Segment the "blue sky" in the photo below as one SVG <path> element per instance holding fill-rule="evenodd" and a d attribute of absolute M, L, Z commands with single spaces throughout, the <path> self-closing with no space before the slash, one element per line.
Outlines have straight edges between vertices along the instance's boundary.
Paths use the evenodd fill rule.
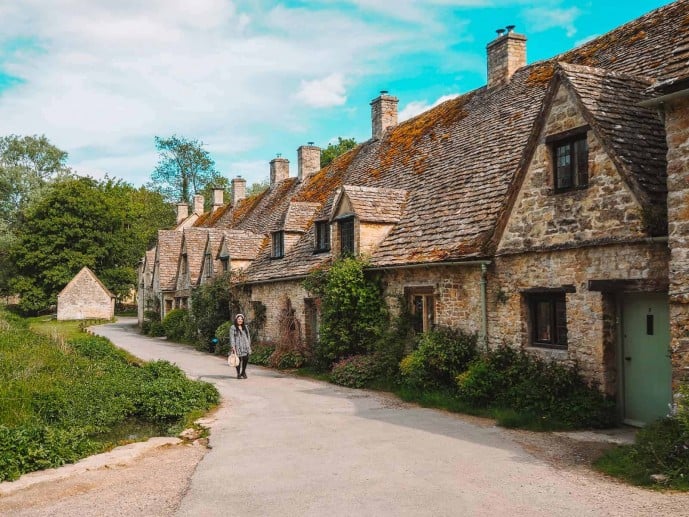
<path fill-rule="evenodd" d="M 529 63 L 561 53 L 669 2 L 661 0 L 608 1 L 574 0 L 324 0 L 272 2 L 260 0 L 24 0 L 0 4 L 0 134 L 45 134 L 51 142 L 69 153 L 69 165 L 83 175 L 119 177 L 137 186 L 147 182 L 157 160 L 153 137 L 176 134 L 204 141 L 222 174 L 230 178 L 240 174 L 250 183 L 268 178 L 268 163 L 278 152 L 291 161 L 292 175 L 296 175 L 296 148 L 310 140 L 323 147 L 341 135 L 363 141 L 370 137 L 370 102 L 383 88 L 399 98 L 400 118 L 410 117 L 444 99 L 485 85 L 485 47 L 495 36 L 495 30 L 510 24 L 527 37 L 527 59 Z"/>

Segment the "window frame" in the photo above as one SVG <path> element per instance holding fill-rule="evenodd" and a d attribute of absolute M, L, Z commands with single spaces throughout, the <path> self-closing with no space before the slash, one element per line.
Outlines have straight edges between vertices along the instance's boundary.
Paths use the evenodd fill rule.
<path fill-rule="evenodd" d="M 587 189 L 589 185 L 589 165 L 588 132 L 591 127 L 587 125 L 564 132 L 548 136 L 545 143 L 550 147 L 553 187 L 553 193 L 561 193 Z M 569 163 L 565 166 L 559 164 L 560 150 L 566 149 Z M 561 178 L 565 177 L 565 172 L 568 176 L 570 185 L 565 186 L 559 186 Z"/>
<path fill-rule="evenodd" d="M 205 261 L 205 266 L 206 272 L 205 276 L 206 278 L 210 278 L 213 274 L 213 265 L 211 253 L 205 253 L 204 259 Z"/>
<path fill-rule="evenodd" d="M 425 333 L 433 329 L 436 324 L 436 299 L 434 286 L 413 286 L 411 287 L 405 287 L 404 291 L 407 301 L 410 313 L 413 319 L 412 326 L 415 332 L 420 333 Z M 422 313 L 419 319 L 415 302 L 416 297 L 420 297 L 422 305 L 421 308 Z M 419 321 L 422 327 L 417 326 Z"/>
<path fill-rule="evenodd" d="M 356 253 L 355 230 L 355 225 L 354 216 L 348 216 L 338 220 L 338 229 L 340 249 L 340 256 L 354 256 Z M 349 246 L 345 250 L 345 234 L 352 237 L 347 239 L 347 244 L 351 244 L 351 250 Z M 343 231 L 346 225 L 347 232 Z"/>
<path fill-rule="evenodd" d="M 525 293 L 528 313 L 528 321 L 529 343 L 532 347 L 564 350 L 568 348 L 567 304 L 566 295 L 567 291 L 562 289 L 546 290 Z M 540 308 L 547 304 L 547 321 L 542 321 Z M 540 328 L 548 328 L 549 337 L 539 337 Z"/>
<path fill-rule="evenodd" d="M 283 258 L 285 252 L 284 231 L 280 230 L 281 231 L 272 232 L 271 237 L 272 237 L 271 246 L 271 258 L 276 259 Z"/>
<path fill-rule="evenodd" d="M 330 241 L 331 235 L 330 223 L 327 220 L 323 221 L 315 221 L 315 242 L 314 253 L 320 253 L 330 251 L 331 247 Z"/>

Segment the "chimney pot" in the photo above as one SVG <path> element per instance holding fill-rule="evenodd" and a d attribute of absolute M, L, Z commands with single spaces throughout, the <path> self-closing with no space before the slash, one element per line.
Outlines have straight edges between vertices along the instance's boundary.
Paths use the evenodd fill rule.
<path fill-rule="evenodd" d="M 232 206 L 236 207 L 239 201 L 240 201 L 246 197 L 246 180 L 239 175 L 232 179 Z"/>
<path fill-rule="evenodd" d="M 513 32 L 515 25 L 510 25 L 505 29 L 498 30 L 498 36 L 491 42 L 487 46 L 487 71 L 488 79 L 487 84 L 488 88 L 507 84 L 516 70 L 526 65 L 526 37 L 520 34 Z"/>
<path fill-rule="evenodd" d="M 189 206 L 188 204 L 184 202 L 179 202 L 181 203 L 177 203 L 177 216 L 176 220 L 177 224 L 181 223 L 183 221 L 188 217 L 189 213 Z"/>
<path fill-rule="evenodd" d="M 398 119 L 398 98 L 393 96 L 388 95 L 387 90 L 382 90 L 380 96 L 371 102 L 372 138 L 381 138 L 387 128 L 397 125 Z"/>
<path fill-rule="evenodd" d="M 272 186 L 289 177 L 289 160 L 281 157 L 281 154 L 278 154 L 278 157 L 270 161 L 270 185 Z"/>
<path fill-rule="evenodd" d="M 204 196 L 199 194 L 198 194 L 193 197 L 194 207 L 194 213 L 198 215 L 202 215 L 204 211 Z"/>
<path fill-rule="evenodd" d="M 320 169 L 320 163 L 321 149 L 318 147 L 313 145 L 313 142 L 309 142 L 307 146 L 300 146 L 297 151 L 298 157 L 298 180 L 303 181 L 311 175 L 319 171 Z"/>

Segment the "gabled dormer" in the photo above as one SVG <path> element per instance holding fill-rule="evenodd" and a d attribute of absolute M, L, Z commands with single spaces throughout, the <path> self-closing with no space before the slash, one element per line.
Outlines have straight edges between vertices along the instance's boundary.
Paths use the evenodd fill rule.
<path fill-rule="evenodd" d="M 220 265 L 219 269 L 220 274 L 245 269 L 256 259 L 265 239 L 264 236 L 247 231 L 233 230 L 225 230 L 222 237 L 216 257 Z"/>
<path fill-rule="evenodd" d="M 192 288 L 197 285 L 201 271 L 206 243 L 208 236 L 208 229 L 202 228 L 184 228 L 180 254 L 179 258 L 176 285 L 176 290 L 182 293 L 178 296 L 190 296 Z"/>
<path fill-rule="evenodd" d="M 271 258 L 276 259 L 282 258 L 289 250 L 302 236 L 306 231 L 311 223 L 316 212 L 320 206 L 320 203 L 312 202 L 298 202 L 292 201 L 289 204 L 282 222 L 278 227 L 271 232 Z"/>
<path fill-rule="evenodd" d="M 370 255 L 385 238 L 400 219 L 406 203 L 408 194 L 406 190 L 343 185 L 337 194 L 334 201 L 330 221 L 331 249 L 336 256 L 349 256 Z"/>
<path fill-rule="evenodd" d="M 589 67 L 561 63 L 546 95 L 540 119 L 532 132 L 532 147 L 525 150 L 524 167 L 518 177 L 499 241 L 498 253 L 509 253 L 635 240 L 663 234 L 665 230 L 666 166 L 666 148 L 662 123 L 654 110 L 638 106 L 649 83 L 646 79 Z"/>

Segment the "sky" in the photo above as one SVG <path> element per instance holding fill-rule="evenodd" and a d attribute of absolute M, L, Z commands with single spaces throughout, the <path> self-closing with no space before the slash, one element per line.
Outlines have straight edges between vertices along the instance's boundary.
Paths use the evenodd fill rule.
<path fill-rule="evenodd" d="M 570 49 L 669 2 L 665 0 L 288 0 L 281 2 L 257 0 L 0 0 L 0 135 L 45 135 L 54 145 L 69 153 L 68 165 L 81 175 L 120 178 L 138 187 L 148 182 L 158 160 L 154 138 L 176 135 L 203 142 L 221 173 L 229 179 L 241 174 L 250 184 L 269 178 L 269 161 L 279 154 L 290 160 L 291 176 L 296 176 L 296 148 L 310 141 L 324 148 L 340 136 L 364 141 L 371 137 L 370 103 L 383 89 L 398 97 L 400 120 L 407 119 L 446 99 L 478 88 L 486 84 L 486 45 L 495 38 L 497 29 L 513 24 L 516 32 L 527 36 L 527 63 L 543 60 Z"/>

